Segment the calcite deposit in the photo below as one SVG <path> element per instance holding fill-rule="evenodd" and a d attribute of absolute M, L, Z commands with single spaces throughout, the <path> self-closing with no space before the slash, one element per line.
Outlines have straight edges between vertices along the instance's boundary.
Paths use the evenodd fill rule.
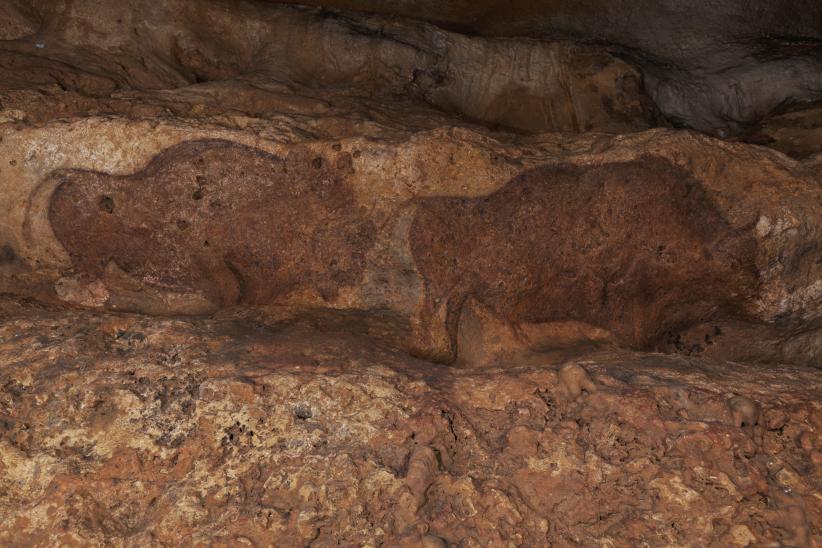
<path fill-rule="evenodd" d="M 462 369 L 421 361 L 350 327 L 356 318 L 305 318 L 296 323 L 268 325 L 247 319 L 167 319 L 13 306 L 4 302 L 0 349 L 5 362 L 2 373 L 0 538 L 4 545 L 296 545 L 519 546 L 572 545 L 806 546 L 819 537 L 822 410 L 818 370 L 799 366 L 759 367 L 672 356 L 604 350 L 575 359 L 561 370 L 548 359 L 534 367 L 510 363 L 481 369 Z"/>
<path fill-rule="evenodd" d="M 696 2 L 687 14 L 671 3 L 517 2 L 396 3 L 308 1 L 314 8 L 267 1 L 177 0 L 6 0 L 0 10 L 0 544 L 11 546 L 770 546 L 822 547 L 822 161 L 818 127 L 818 5 L 791 23 L 784 3 Z M 673 46 L 659 34 L 675 25 L 686 38 Z"/>

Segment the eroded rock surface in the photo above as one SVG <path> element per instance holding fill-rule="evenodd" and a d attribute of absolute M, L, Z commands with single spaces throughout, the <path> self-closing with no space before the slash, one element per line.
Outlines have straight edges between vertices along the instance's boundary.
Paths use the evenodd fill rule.
<path fill-rule="evenodd" d="M 818 162 L 822 147 L 822 102 L 809 102 L 790 105 L 774 113 L 749 130 L 743 138 L 748 141 L 773 148 L 793 157 L 802 159 L 815 158 Z"/>
<path fill-rule="evenodd" d="M 601 48 L 565 42 L 518 40 L 493 40 L 450 33 L 428 25 L 375 17 L 366 18 L 246 1 L 229 10 L 219 1 L 168 0 L 161 3 L 139 0 L 124 2 L 82 0 L 64 5 L 42 3 L 30 8 L 40 31 L 0 46 L 0 98 L 5 108 L 35 121 L 82 113 L 120 113 L 135 116 L 161 116 L 168 113 L 196 117 L 231 109 L 256 114 L 324 109 L 346 114 L 353 110 L 369 112 L 374 96 L 389 102 L 406 100 L 433 118 L 439 110 L 491 126 L 523 131 L 633 131 L 655 126 L 659 120 L 656 108 L 643 91 L 638 71 Z M 221 86 L 208 83 L 242 78 L 243 98 L 221 93 Z M 134 91 L 141 93 L 142 105 L 133 105 Z M 192 99 L 207 104 L 191 109 Z M 41 88 L 36 95 L 29 91 L 35 84 Z M 146 92 L 163 88 L 167 93 Z"/>
<path fill-rule="evenodd" d="M 666 116 L 674 122 L 705 131 L 734 134 L 759 121 L 773 110 L 793 102 L 819 99 L 822 91 L 822 7 L 814 0 L 775 1 L 771 0 L 697 0 L 686 2 L 675 0 L 498 0 L 460 1 L 418 0 L 399 2 L 384 2 L 377 0 L 305 0 L 299 3 L 336 8 L 351 9 L 425 19 L 458 29 L 493 36 L 561 37 L 604 44 L 641 67 L 648 92 Z"/>
<path fill-rule="evenodd" d="M 279 2 L 203 0 L 56 1 L 10 0 L 0 5 L 0 545 L 16 546 L 90 545 L 419 546 L 822 546 L 822 166 L 814 102 L 792 107 L 785 101 L 813 99 L 819 91 L 817 5 L 752 2 L 507 2 L 471 2 L 333 2 L 333 6 L 382 11 L 382 16 L 283 5 Z M 713 136 L 672 128 L 683 124 L 711 132 Z"/>
<path fill-rule="evenodd" d="M 0 448 L 0 536 L 4 545 L 125 544 L 379 545 L 437 546 L 642 544 L 696 546 L 811 545 L 822 537 L 821 413 L 818 371 L 792 366 L 761 368 L 656 355 L 599 352 L 559 370 L 560 364 L 465 371 L 417 361 L 383 343 L 357 336 L 342 322 L 340 330 L 315 330 L 310 324 L 270 326 L 248 321 L 180 320 L 23 308 L 4 301 L 0 326 L 0 407 L 2 414 Z"/>
<path fill-rule="evenodd" d="M 100 278 L 109 266 L 156 287 L 200 292 L 214 306 L 267 303 L 284 294 L 308 287 L 329 298 L 336 295 L 340 287 L 360 283 L 367 251 L 374 245 L 375 225 L 363 215 L 344 176 L 351 171 L 352 159 L 348 152 L 325 157 L 294 149 L 284 158 L 228 142 L 206 141 L 181 144 L 157 156 L 145 169 L 127 178 L 73 170 L 54 173 L 58 185 L 51 200 L 49 216 L 53 231 L 71 257 L 75 270 L 84 277 Z M 123 303 L 120 308 L 141 307 L 137 304 Z"/>
<path fill-rule="evenodd" d="M 42 175 L 43 164 L 24 160 L 9 173 L 7 192 L 23 201 L 9 201 L 5 239 L 9 258 L 3 283 L 11 290 L 93 307 L 165 314 L 197 314 L 237 305 L 285 305 L 296 311 L 322 307 L 390 311 L 406 321 L 406 347 L 417 354 L 444 361 L 454 360 L 459 319 L 468 296 L 506 323 L 539 325 L 577 321 L 581 337 L 603 339 L 594 330 L 606 330 L 616 343 L 633 348 L 658 347 L 687 330 L 709 322 L 768 322 L 773 330 L 818 320 L 822 295 L 819 256 L 822 217 L 819 185 L 812 172 L 760 150 L 669 131 L 640 135 L 632 139 L 580 139 L 575 152 L 565 152 L 559 143 L 517 148 L 472 133 L 426 132 L 396 143 L 359 140 L 244 146 L 242 135 L 204 126 L 197 133 L 173 125 L 142 133 L 143 157 L 86 155 L 51 158 L 63 163 Z M 82 127 L 74 124 L 17 132 L 0 144 L 10 157 L 52 147 Z M 103 122 L 93 125 L 95 134 L 112 138 L 106 146 L 118 146 L 145 125 Z M 812 362 L 819 355 L 813 344 L 799 361 Z M 94 151 L 92 135 L 74 145 Z M 130 167 L 123 173 L 111 160 Z"/>
<path fill-rule="evenodd" d="M 550 167 L 525 172 L 488 197 L 469 199 L 428 199 L 422 206 L 411 231 L 411 245 L 421 273 L 426 280 L 432 301 L 449 300 L 449 317 L 454 323 L 466 297 L 471 295 L 505 318 L 536 323 L 555 321 L 579 321 L 608 329 L 626 343 L 641 347 L 677 325 L 690 324 L 720 308 L 741 308 L 741 303 L 751 297 L 757 283 L 754 236 L 734 230 L 695 180 L 662 159 L 647 157 L 628 163 L 609 163 L 592 168 Z"/>

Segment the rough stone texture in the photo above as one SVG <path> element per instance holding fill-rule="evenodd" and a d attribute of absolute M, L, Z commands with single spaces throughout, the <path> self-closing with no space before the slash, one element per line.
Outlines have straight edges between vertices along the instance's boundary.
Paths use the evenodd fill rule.
<path fill-rule="evenodd" d="M 143 170 L 131 177 L 117 177 L 74 170 L 55 173 L 58 185 L 50 202 L 50 222 L 55 235 L 72 258 L 74 268 L 85 277 L 100 278 L 110 265 L 127 275 L 163 288 L 197 290 L 217 306 L 268 303 L 277 297 L 301 289 L 313 290 L 329 300 L 343 287 L 361 283 L 366 253 L 373 247 L 376 230 L 373 221 L 363 215 L 344 176 L 352 171 L 352 156 L 343 152 L 329 159 L 296 149 L 283 158 L 226 142 L 203 141 L 182 144 L 159 155 Z"/>
<path fill-rule="evenodd" d="M 773 110 L 790 102 L 819 99 L 822 92 L 822 5 L 815 0 L 776 1 L 772 0 L 613 0 L 460 0 L 456 1 L 424 0 L 389 2 L 378 0 L 300 0 L 305 4 L 401 15 L 429 20 L 454 28 L 496 36 L 558 37 L 605 44 L 642 68 L 647 89 L 664 114 L 676 123 L 721 134 L 736 133 L 757 122 Z"/>
<path fill-rule="evenodd" d="M 758 368 L 650 354 L 599 352 L 560 371 L 553 365 L 462 370 L 417 361 L 384 344 L 355 335 L 345 322 L 318 330 L 311 324 L 269 325 L 237 320 L 178 320 L 33 309 L 4 303 L 0 331 L 2 435 L 0 442 L 0 538 L 8 546 L 49 546 L 57 544 L 170 545 L 206 543 L 220 545 L 427 545 L 479 546 L 544 545 L 810 546 L 822 539 L 822 411 L 817 370 L 792 366 Z M 594 384 L 577 385 L 579 370 Z"/>
<path fill-rule="evenodd" d="M 809 159 L 822 153 L 822 103 L 816 102 L 798 104 L 782 109 L 750 129 L 743 138 L 747 141 L 767 146 L 793 157 L 803 159 Z"/>
<path fill-rule="evenodd" d="M 0 6 L 0 544 L 14 546 L 93 545 L 426 546 L 822 546 L 822 177 L 814 103 L 783 109 L 761 121 L 773 101 L 815 94 L 815 4 L 793 21 L 761 3 L 615 3 L 567 3 L 508 3 L 511 16 L 489 26 L 496 4 L 402 2 L 416 17 L 450 22 L 450 31 L 411 20 L 243 1 L 13 1 Z M 667 126 L 649 95 L 673 121 L 712 130 L 757 121 L 727 141 Z M 803 64 L 811 69 L 752 91 L 750 78 Z M 693 15 L 722 13 L 696 34 Z M 684 95 L 666 100 L 661 79 Z"/>
<path fill-rule="evenodd" d="M 791 2 L 724 0 L 717 2 L 566 0 L 453 2 L 428 1 L 378 2 L 367 0 L 305 0 L 309 4 L 409 16 L 443 24 L 455 30 L 481 32 L 489 38 L 473 38 L 383 16 L 284 7 L 275 2 L 200 0 L 65 1 L 7 0 L 0 38 L 6 40 L 0 60 L 0 72 L 12 86 L 16 76 L 1 68 L 25 65 L 45 83 L 55 84 L 46 97 L 36 95 L 36 103 L 52 103 L 51 109 L 29 105 L 31 116 L 52 116 L 92 107 L 77 90 L 99 95 L 126 88 L 164 88 L 266 73 L 294 85 L 352 86 L 362 91 L 414 95 L 435 106 L 486 123 L 528 131 L 551 129 L 620 131 L 654 125 L 659 120 L 643 89 L 671 122 L 724 136 L 740 135 L 786 104 L 822 98 L 822 9 L 815 0 Z M 93 107 L 102 111 L 133 111 L 128 101 L 120 96 Z M 585 46 L 541 40 L 573 40 L 599 46 Z M 181 108 L 173 103 L 139 110 Z M 14 94 L 2 101 L 19 102 Z"/>
<path fill-rule="evenodd" d="M 465 299 L 470 295 L 506 318 L 531 322 L 580 321 L 609 329 L 622 340 L 641 347 L 677 325 L 685 324 L 752 297 L 757 280 L 754 235 L 733 230 L 696 180 L 667 162 L 651 156 L 624 163 L 607 163 L 593 168 L 547 167 L 525 172 L 488 197 L 472 198 L 428 198 L 415 219 L 411 232 L 412 251 L 434 302 L 448 298 L 450 315 L 454 323 Z"/>
<path fill-rule="evenodd" d="M 9 0 L 0 5 L 0 40 L 14 40 L 34 34 L 38 28 L 37 14 L 34 10 L 27 6 L 22 2 L 18 2 L 14 0 Z"/>
<path fill-rule="evenodd" d="M 94 307 L 153 313 L 202 313 L 237 304 L 274 305 L 298 311 L 319 307 L 388 311 L 404 325 L 399 334 L 413 353 L 442 361 L 453 361 L 460 309 L 469 294 L 505 321 L 563 328 L 566 322 L 579 322 L 583 339 L 598 328 L 609 331 L 618 343 L 635 349 L 656 346 L 703 322 L 765 322 L 782 335 L 819 319 L 822 296 L 819 255 L 822 226 L 822 191 L 814 172 L 764 149 L 728 144 L 682 132 L 658 131 L 629 137 L 561 138 L 527 146 L 511 146 L 465 129 L 417 133 L 395 142 L 357 139 L 277 143 L 245 131 L 231 131 L 211 125 L 150 124 L 116 120 L 90 120 L 14 130 L 0 141 L 0 155 L 11 160 L 3 170 L 6 224 L 0 228 L 9 256 L 1 279 L 8 290 Z M 793 356 L 802 363 L 816 363 L 819 345 L 812 344 Z"/>
<path fill-rule="evenodd" d="M 216 96 L 220 86 L 196 86 L 190 91 L 215 98 L 222 114 L 234 104 L 239 111 L 271 113 L 298 89 L 309 98 L 292 98 L 293 108 L 328 108 L 347 102 L 362 110 L 364 101 L 375 96 L 391 99 L 400 95 L 428 111 L 441 110 L 489 125 L 524 131 L 633 131 L 657 124 L 656 108 L 643 92 L 638 71 L 600 48 L 564 42 L 494 40 L 449 33 L 432 26 L 375 17 L 358 19 L 311 10 L 240 2 L 230 10 L 219 0 L 168 0 L 161 3 L 147 0 L 124 2 L 84 0 L 67 3 L 39 3 L 34 10 L 42 21 L 39 32 L 0 46 L 0 100 L 7 108 L 35 121 L 84 112 L 160 115 L 169 110 L 179 115 L 202 116 L 204 109 L 190 109 L 191 98 L 175 93 L 152 94 L 149 104 L 135 107 L 123 91 L 177 88 L 241 77 L 246 82 L 245 97 Z M 44 88 L 33 98 L 30 90 L 35 83 Z"/>

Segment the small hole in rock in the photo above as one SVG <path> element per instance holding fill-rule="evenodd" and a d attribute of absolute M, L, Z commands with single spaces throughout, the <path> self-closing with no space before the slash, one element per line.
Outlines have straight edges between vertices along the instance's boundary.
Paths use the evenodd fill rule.
<path fill-rule="evenodd" d="M 113 199 L 109 196 L 102 196 L 98 202 L 99 208 L 107 213 L 112 214 L 114 210 L 115 205 Z"/>

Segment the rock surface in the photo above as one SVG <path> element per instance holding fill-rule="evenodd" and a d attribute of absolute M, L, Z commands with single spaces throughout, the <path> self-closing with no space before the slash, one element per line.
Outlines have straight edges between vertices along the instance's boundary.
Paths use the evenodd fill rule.
<path fill-rule="evenodd" d="M 0 406 L 2 410 L 0 449 L 0 538 L 6 546 L 71 544 L 160 545 L 173 544 L 485 546 L 548 545 L 809 546 L 822 540 L 822 416 L 818 370 L 793 366 L 761 367 L 605 350 L 573 361 L 572 370 L 549 364 L 465 370 L 422 362 L 354 331 L 344 319 L 332 327 L 315 318 L 295 324 L 266 325 L 246 320 L 180 320 L 31 308 L 4 301 L 0 326 Z"/>
<path fill-rule="evenodd" d="M 818 162 L 819 156 L 822 151 L 822 103 L 815 102 L 792 105 L 774 113 L 749 130 L 747 134 L 743 137 L 746 141 L 768 146 L 795 158 L 808 159 L 812 162 Z"/>
<path fill-rule="evenodd" d="M 423 131 L 392 141 L 356 138 L 278 143 L 256 132 L 232 130 L 209 124 L 93 119 L 11 130 L 0 143 L 0 155 L 10 159 L 2 184 L 7 222 L 0 230 L 8 255 L 2 279 L 9 290 L 94 307 L 157 314 L 199 314 L 239 305 L 286 306 L 296 312 L 319 307 L 387 311 L 403 323 L 404 346 L 418 355 L 442 361 L 453 361 L 460 315 L 469 295 L 502 321 L 559 328 L 576 321 L 583 339 L 604 328 L 621 346 L 650 349 L 704 322 L 745 322 L 772 326 L 811 326 L 820 316 L 822 265 L 818 262 L 822 230 L 822 191 L 814 172 L 764 149 L 727 144 L 691 134 L 659 130 L 630 137 L 551 138 L 525 146 L 511 145 L 465 129 Z M 799 361 L 812 364 L 819 356 L 814 345 Z"/>
<path fill-rule="evenodd" d="M 564 42 L 489 39 L 449 33 L 428 25 L 376 17 L 358 19 L 305 9 L 242 2 L 230 10 L 219 0 L 186 0 L 111 2 L 85 1 L 38 5 L 39 31 L 0 45 L 1 104 L 36 122 L 68 115 L 115 112 L 141 116 L 161 115 L 170 111 L 177 115 L 192 116 L 235 110 L 257 114 L 294 110 L 308 114 L 364 108 L 369 99 L 404 100 L 431 116 L 438 110 L 488 125 L 523 131 L 633 131 L 657 124 L 656 107 L 642 91 L 640 74 L 632 66 L 597 47 Z M 134 106 L 134 90 L 183 89 L 188 91 L 142 94 Z M 241 78 L 241 86 L 211 84 Z M 39 94 L 30 93 L 34 83 L 40 85 Z"/>
<path fill-rule="evenodd" d="M 603 44 L 642 68 L 647 90 L 664 114 L 674 122 L 705 131 L 734 134 L 759 121 L 773 110 L 793 102 L 821 99 L 822 84 L 822 5 L 815 0 L 695 0 L 684 2 L 677 0 L 477 0 L 466 1 L 412 0 L 391 3 L 378 0 L 300 0 L 304 4 L 399 15 L 424 19 L 465 31 L 477 32 L 490 36 L 530 36 L 536 38 L 563 38 Z"/>
<path fill-rule="evenodd" d="M 734 15 L 728 24 L 713 18 L 698 34 L 678 3 L 576 3 L 573 19 L 567 1 L 509 4 L 510 17 L 488 24 L 497 4 L 403 2 L 416 16 L 445 26 L 395 18 L 399 3 L 383 15 L 224 0 L 12 1 L 0 5 L 0 542 L 12 546 L 94 545 L 461 546 L 822 546 L 822 180 L 815 103 L 768 112 L 788 98 L 811 99 L 817 90 L 815 4 L 794 21 L 759 2 L 749 9 L 729 0 L 691 6 L 693 13 Z M 658 41 L 673 19 L 681 22 L 679 43 Z M 803 65 L 770 88 L 750 83 Z M 670 127 L 681 123 L 725 134 L 728 140 Z M 385 10 L 358 0 L 340 7 Z"/>

